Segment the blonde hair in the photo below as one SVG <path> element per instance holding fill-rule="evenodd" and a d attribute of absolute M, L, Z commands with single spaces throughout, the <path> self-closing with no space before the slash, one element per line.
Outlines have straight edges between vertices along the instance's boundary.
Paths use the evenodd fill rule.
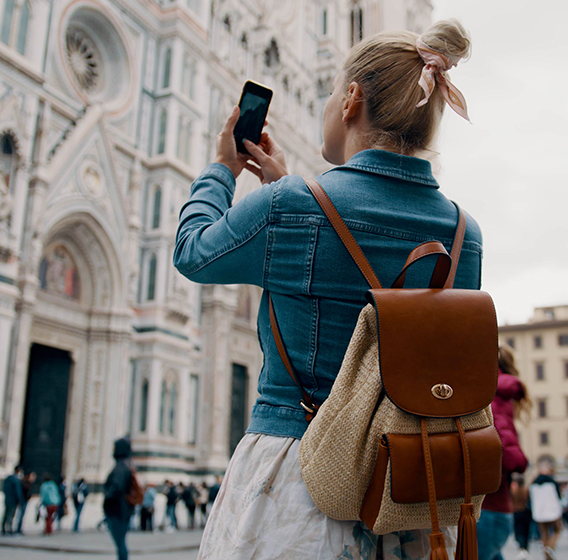
<path fill-rule="evenodd" d="M 387 148 L 402 154 L 411 155 L 420 150 L 428 149 L 434 138 L 446 103 L 437 86 L 427 104 L 417 108 L 416 106 L 424 96 L 419 80 L 425 64 L 416 49 L 417 34 L 407 31 L 385 31 L 368 38 L 353 47 L 344 66 L 345 85 L 346 91 L 350 83 L 357 82 L 360 86 L 365 100 L 370 127 L 368 134 L 369 144 Z M 469 55 L 471 45 L 468 33 L 456 19 L 439 21 L 422 35 L 422 41 L 434 50 L 462 58 Z"/>

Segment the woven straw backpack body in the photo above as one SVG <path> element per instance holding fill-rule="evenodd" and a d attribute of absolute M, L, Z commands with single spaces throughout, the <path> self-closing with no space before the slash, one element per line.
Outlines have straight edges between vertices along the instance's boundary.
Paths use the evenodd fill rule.
<path fill-rule="evenodd" d="M 361 312 L 338 375 L 327 400 L 320 406 L 314 403 L 300 384 L 288 357 L 278 327 L 272 302 L 269 297 L 270 319 L 278 350 L 286 368 L 302 394 L 301 406 L 305 409 L 309 427 L 300 443 L 299 458 L 303 479 L 316 506 L 329 517 L 340 520 L 362 520 L 373 533 L 380 535 L 396 531 L 431 528 L 431 560 L 446 560 L 447 554 L 441 527 L 458 525 L 457 560 L 477 560 L 476 522 L 484 495 L 496 491 L 500 486 L 502 446 L 494 426 L 490 406 L 496 392 L 498 371 L 497 323 L 493 303 L 489 295 L 481 291 L 452 289 L 465 231 L 465 216 L 458 207 L 459 220 L 450 256 L 440 242 L 432 241 L 420 245 L 411 252 L 405 266 L 390 289 L 383 289 L 376 275 L 324 190 L 311 178 L 306 183 L 371 287 L 367 295 L 369 303 Z M 402 289 L 408 267 L 426 256 L 437 256 L 437 261 L 429 287 L 422 289 Z"/>

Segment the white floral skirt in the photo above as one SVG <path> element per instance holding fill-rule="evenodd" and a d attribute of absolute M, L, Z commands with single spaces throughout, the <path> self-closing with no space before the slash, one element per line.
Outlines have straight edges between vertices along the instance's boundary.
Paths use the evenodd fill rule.
<path fill-rule="evenodd" d="M 209 517 L 202 539 L 198 560 L 310 560 L 427 560 L 429 556 L 429 530 L 404 531 L 376 537 L 360 522 L 334 520 L 324 515 L 314 504 L 302 480 L 298 457 L 299 439 L 247 433 L 240 442 L 230 462 L 222 485 Z M 453 551 L 449 549 L 455 546 L 455 528 L 444 529 L 449 558 L 453 558 Z"/>

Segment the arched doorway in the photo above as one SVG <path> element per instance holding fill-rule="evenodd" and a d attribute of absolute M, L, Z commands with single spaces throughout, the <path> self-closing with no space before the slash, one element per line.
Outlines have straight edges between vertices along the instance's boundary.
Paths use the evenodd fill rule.
<path fill-rule="evenodd" d="M 55 478 L 63 472 L 62 466 L 69 383 L 72 362 L 70 352 L 34 343 L 31 347 L 28 375 L 28 382 L 21 452 L 21 464 L 26 472 L 49 473 Z"/>
<path fill-rule="evenodd" d="M 14 427 L 21 421 L 20 438 L 13 443 L 26 467 L 41 473 L 48 469 L 52 475 L 83 476 L 95 481 L 102 480 L 112 461 L 112 440 L 125 432 L 127 411 L 124 405 L 128 391 L 128 364 L 131 333 L 131 316 L 126 301 L 125 272 L 112 237 L 93 216 L 86 213 L 76 213 L 58 221 L 44 238 L 42 252 L 37 269 L 37 290 L 28 333 L 20 333 L 18 344 L 27 344 L 29 355 L 27 371 L 16 372 L 13 395 L 21 395 L 20 418 L 16 418 L 18 406 L 12 408 Z M 19 374 L 28 383 L 19 389 L 16 384 Z"/>

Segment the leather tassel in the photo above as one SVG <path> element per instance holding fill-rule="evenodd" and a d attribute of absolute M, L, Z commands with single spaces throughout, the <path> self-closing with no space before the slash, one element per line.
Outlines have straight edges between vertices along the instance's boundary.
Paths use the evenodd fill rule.
<path fill-rule="evenodd" d="M 461 511 L 458 526 L 458 532 L 456 550 L 455 560 L 478 560 L 477 532 L 476 521 L 474 513 L 474 507 L 472 503 L 465 503 L 461 505 Z"/>
<path fill-rule="evenodd" d="M 446 550 L 445 541 L 443 533 L 439 532 L 430 535 L 430 543 L 431 547 L 430 560 L 449 560 L 448 555 Z"/>

